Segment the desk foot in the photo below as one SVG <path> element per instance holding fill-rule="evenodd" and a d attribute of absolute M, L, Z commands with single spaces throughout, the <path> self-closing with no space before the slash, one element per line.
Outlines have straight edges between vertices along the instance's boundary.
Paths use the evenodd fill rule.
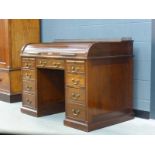
<path fill-rule="evenodd" d="M 22 107 L 21 110 L 21 112 L 32 116 L 39 117 L 39 116 L 36 110 L 31 109 L 24 107 Z"/>

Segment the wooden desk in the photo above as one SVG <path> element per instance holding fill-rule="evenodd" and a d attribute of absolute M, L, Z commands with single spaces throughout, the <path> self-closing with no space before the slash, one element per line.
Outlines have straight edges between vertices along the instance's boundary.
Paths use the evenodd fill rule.
<path fill-rule="evenodd" d="M 133 118 L 132 103 L 132 75 L 133 41 L 129 40 L 117 39 L 119 40 L 89 41 L 56 42 L 39 44 L 27 44 L 22 50 L 22 64 L 23 86 L 23 102 L 21 110 L 24 113 L 35 116 L 42 116 L 66 111 L 66 117 L 64 121 L 64 125 L 86 131 L 90 131 L 93 130 L 124 121 L 128 120 Z"/>

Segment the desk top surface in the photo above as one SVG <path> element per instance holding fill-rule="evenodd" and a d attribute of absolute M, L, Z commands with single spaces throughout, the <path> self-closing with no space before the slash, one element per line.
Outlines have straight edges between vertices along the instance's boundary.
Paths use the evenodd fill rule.
<path fill-rule="evenodd" d="M 133 41 L 130 39 L 118 39 L 112 40 L 107 39 L 103 40 L 59 40 L 49 43 L 28 44 L 23 47 L 21 56 L 38 57 L 46 57 L 65 58 L 75 58 L 80 59 L 95 58 L 100 57 L 115 56 L 132 55 L 132 47 Z"/>

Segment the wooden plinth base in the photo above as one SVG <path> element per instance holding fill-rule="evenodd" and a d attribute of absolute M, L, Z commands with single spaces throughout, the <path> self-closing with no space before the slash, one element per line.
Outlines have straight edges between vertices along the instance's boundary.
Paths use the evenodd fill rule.
<path fill-rule="evenodd" d="M 102 128 L 108 126 L 112 125 L 126 121 L 127 121 L 134 118 L 134 117 L 133 113 L 130 113 L 130 114 L 122 116 L 120 116 L 113 118 L 102 121 L 100 121 L 92 123 L 84 123 L 70 119 L 66 118 L 64 121 L 64 125 L 77 129 L 79 129 L 87 132 Z"/>

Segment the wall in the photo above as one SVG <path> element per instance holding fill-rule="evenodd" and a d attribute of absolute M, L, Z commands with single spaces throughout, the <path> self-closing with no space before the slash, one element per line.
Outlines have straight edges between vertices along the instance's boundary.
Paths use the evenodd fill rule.
<path fill-rule="evenodd" d="M 151 25 L 152 21 L 150 20 L 138 20 L 134 19 L 126 20 L 107 20 L 81 20 L 83 19 L 77 20 L 48 20 L 44 19 L 43 21 L 42 19 L 42 41 L 44 42 L 48 42 L 52 41 L 56 39 L 92 39 L 113 38 L 128 37 L 132 37 L 134 41 L 134 56 L 135 54 L 134 61 L 134 109 L 136 109 L 146 111 L 150 111 L 150 93 L 151 85 L 150 87 L 151 73 Z"/>
<path fill-rule="evenodd" d="M 154 118 L 155 120 L 155 20 L 152 20 L 152 47 L 151 62 L 151 111 L 150 109 L 151 113 L 150 111 L 151 118 Z"/>

